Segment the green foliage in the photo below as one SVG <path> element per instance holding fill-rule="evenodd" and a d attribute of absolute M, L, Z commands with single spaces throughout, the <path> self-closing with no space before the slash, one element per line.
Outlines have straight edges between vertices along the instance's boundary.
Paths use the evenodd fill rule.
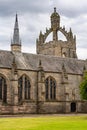
<path fill-rule="evenodd" d="M 86 100 L 87 100 L 87 72 L 85 72 L 83 78 L 83 79 L 80 85 L 80 89 L 81 99 Z"/>

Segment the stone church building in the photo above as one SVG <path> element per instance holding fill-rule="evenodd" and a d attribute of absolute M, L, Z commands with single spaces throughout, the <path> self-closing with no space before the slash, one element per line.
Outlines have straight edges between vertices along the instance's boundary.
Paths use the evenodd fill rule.
<path fill-rule="evenodd" d="M 87 67 L 87 61 L 85 60 L 78 60 L 76 52 L 76 37 L 72 32 L 71 27 L 68 33 L 64 27 L 60 27 L 60 17 L 58 13 L 56 12 L 56 8 L 54 8 L 54 12 L 52 13 L 50 18 L 51 22 L 51 26 L 48 30 L 46 27 L 46 31 L 44 34 L 40 31 L 39 37 L 36 41 L 36 46 L 37 54 L 23 53 L 22 53 L 21 49 L 22 45 L 20 40 L 18 22 L 17 13 L 16 16 L 14 30 L 13 38 L 11 42 L 11 51 L 8 51 L 0 50 L 0 114 L 13 114 L 34 113 L 61 113 L 82 112 L 87 112 L 87 105 L 86 101 L 82 101 L 80 97 L 80 93 L 79 86 L 82 80 L 85 71 Z M 61 40 L 59 40 L 58 36 L 58 32 L 60 32 L 64 35 L 66 39 L 65 41 Z M 53 35 L 53 40 L 48 42 L 45 41 L 51 32 Z"/>

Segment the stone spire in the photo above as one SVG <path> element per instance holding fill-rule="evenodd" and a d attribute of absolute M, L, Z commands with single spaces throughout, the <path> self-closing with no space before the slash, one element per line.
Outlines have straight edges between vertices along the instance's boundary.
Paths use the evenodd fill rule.
<path fill-rule="evenodd" d="M 19 33 L 18 22 L 17 13 L 16 16 L 14 29 L 13 40 L 13 44 L 20 44 Z"/>
<path fill-rule="evenodd" d="M 11 42 L 11 51 L 16 52 L 21 52 L 21 43 L 19 35 L 19 31 L 18 22 L 18 17 L 16 13 L 15 23 L 14 28 L 13 38 Z"/>

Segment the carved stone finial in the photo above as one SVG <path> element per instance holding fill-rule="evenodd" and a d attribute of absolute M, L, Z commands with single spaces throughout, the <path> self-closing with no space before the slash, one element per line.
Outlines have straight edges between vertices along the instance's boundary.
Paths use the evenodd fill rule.
<path fill-rule="evenodd" d="M 65 26 L 63 26 L 63 30 L 65 31 Z"/>
<path fill-rule="evenodd" d="M 74 41 L 76 41 L 76 35 L 74 35 Z"/>
<path fill-rule="evenodd" d="M 41 60 L 39 60 L 39 64 L 38 68 L 41 72 L 43 69 Z"/>
<path fill-rule="evenodd" d="M 64 65 L 63 63 L 62 67 L 63 75 L 65 79 L 68 79 L 68 77 L 65 66 Z"/>
<path fill-rule="evenodd" d="M 15 59 L 15 55 L 13 58 L 12 66 L 14 74 L 17 74 L 17 67 Z"/>
<path fill-rule="evenodd" d="M 42 35 L 42 31 L 40 31 L 40 35 Z"/>
<path fill-rule="evenodd" d="M 46 28 L 46 32 L 48 32 L 47 26 Z"/>
<path fill-rule="evenodd" d="M 56 7 L 54 7 L 54 13 L 56 13 Z"/>
<path fill-rule="evenodd" d="M 72 33 L 72 29 L 70 27 L 70 33 Z"/>

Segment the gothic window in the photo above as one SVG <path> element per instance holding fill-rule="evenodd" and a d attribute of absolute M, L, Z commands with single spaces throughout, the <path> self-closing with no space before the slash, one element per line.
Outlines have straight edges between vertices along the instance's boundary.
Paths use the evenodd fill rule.
<path fill-rule="evenodd" d="M 46 99 L 48 99 L 49 91 L 48 93 L 49 82 L 48 77 L 45 82 L 46 90 Z"/>
<path fill-rule="evenodd" d="M 19 103 L 22 99 L 22 91 L 23 81 L 23 77 L 21 77 L 18 81 L 18 95 Z"/>
<path fill-rule="evenodd" d="M 5 103 L 7 102 L 7 88 L 6 79 L 1 76 L 0 77 L 0 100 L 2 100 L 4 104 Z"/>
<path fill-rule="evenodd" d="M 55 100 L 56 98 L 56 82 L 52 77 L 48 77 L 45 81 L 46 93 L 46 99 L 49 100 Z"/>
<path fill-rule="evenodd" d="M 18 93 L 19 97 L 19 103 L 22 99 L 26 100 L 29 100 L 30 98 L 30 87 L 31 89 L 30 81 L 28 77 L 29 76 L 24 75 L 20 77 L 18 82 L 20 83 L 18 83 L 19 85 Z"/>

